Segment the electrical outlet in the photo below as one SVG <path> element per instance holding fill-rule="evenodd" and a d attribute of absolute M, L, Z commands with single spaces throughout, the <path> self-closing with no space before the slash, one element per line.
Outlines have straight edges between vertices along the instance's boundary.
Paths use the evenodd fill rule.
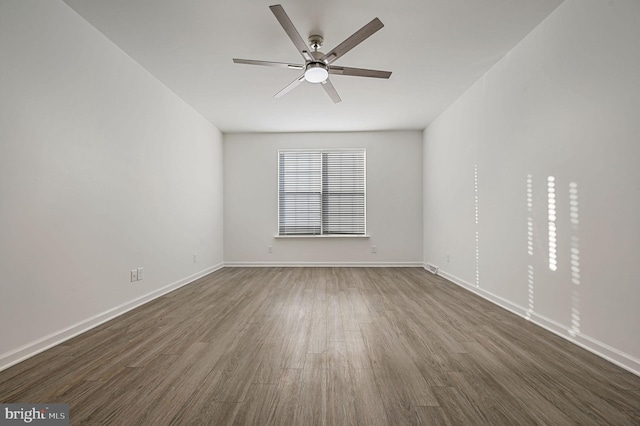
<path fill-rule="evenodd" d="M 144 269 L 141 267 L 139 268 L 137 268 L 137 279 L 138 281 L 143 280 L 144 275 L 143 273 Z"/>
<path fill-rule="evenodd" d="M 273 253 L 273 248 L 272 246 L 268 246 L 268 253 Z"/>
<path fill-rule="evenodd" d="M 377 253 L 377 248 L 375 245 L 371 247 L 371 253 Z"/>
<path fill-rule="evenodd" d="M 130 271 L 130 281 L 133 282 L 137 281 L 138 279 L 138 270 L 136 269 L 134 269 Z"/>
<path fill-rule="evenodd" d="M 446 253 L 446 262 L 449 263 L 450 261 L 451 256 L 450 253 Z"/>
<path fill-rule="evenodd" d="M 197 255 L 195 252 L 193 255 L 193 263 L 197 263 L 198 259 L 197 260 Z"/>

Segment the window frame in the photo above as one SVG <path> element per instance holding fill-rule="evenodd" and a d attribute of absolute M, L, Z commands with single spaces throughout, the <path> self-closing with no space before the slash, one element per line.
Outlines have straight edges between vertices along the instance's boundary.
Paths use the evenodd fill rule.
<path fill-rule="evenodd" d="M 305 149 L 278 149 L 277 154 L 277 218 L 277 230 L 275 238 L 369 238 L 367 230 L 367 163 L 366 148 L 309 148 Z M 311 152 L 320 154 L 320 234 L 280 234 L 280 203 L 281 171 L 281 152 Z M 324 152 L 339 152 L 341 151 L 355 151 L 362 152 L 363 158 L 363 193 L 364 225 L 363 223 L 364 233 L 360 234 L 342 234 L 338 233 L 332 234 L 324 234 L 325 211 L 323 207 L 325 190 L 324 179 L 325 175 L 324 166 Z"/>

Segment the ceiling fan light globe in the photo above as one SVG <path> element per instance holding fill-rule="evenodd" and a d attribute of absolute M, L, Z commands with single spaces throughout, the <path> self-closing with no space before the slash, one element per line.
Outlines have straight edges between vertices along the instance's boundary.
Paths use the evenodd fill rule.
<path fill-rule="evenodd" d="M 309 64 L 306 69 L 304 75 L 305 80 L 311 83 L 321 83 L 325 81 L 328 77 L 328 72 L 326 68 L 319 64 Z"/>

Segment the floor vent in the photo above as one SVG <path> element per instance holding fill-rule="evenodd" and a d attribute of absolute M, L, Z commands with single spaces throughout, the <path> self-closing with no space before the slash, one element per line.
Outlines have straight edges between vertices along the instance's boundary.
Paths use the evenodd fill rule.
<path fill-rule="evenodd" d="M 426 269 L 430 272 L 434 274 L 437 274 L 438 272 L 438 267 L 431 264 L 427 264 L 426 267 Z"/>

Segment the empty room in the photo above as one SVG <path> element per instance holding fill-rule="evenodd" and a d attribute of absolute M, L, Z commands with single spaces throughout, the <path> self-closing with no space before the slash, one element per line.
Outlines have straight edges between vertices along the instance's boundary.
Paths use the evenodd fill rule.
<path fill-rule="evenodd" d="M 265 2 L 253 0 L 0 0 L 0 424 L 228 425 L 640 425 L 640 20 L 639 0 L 371 0 Z"/>

